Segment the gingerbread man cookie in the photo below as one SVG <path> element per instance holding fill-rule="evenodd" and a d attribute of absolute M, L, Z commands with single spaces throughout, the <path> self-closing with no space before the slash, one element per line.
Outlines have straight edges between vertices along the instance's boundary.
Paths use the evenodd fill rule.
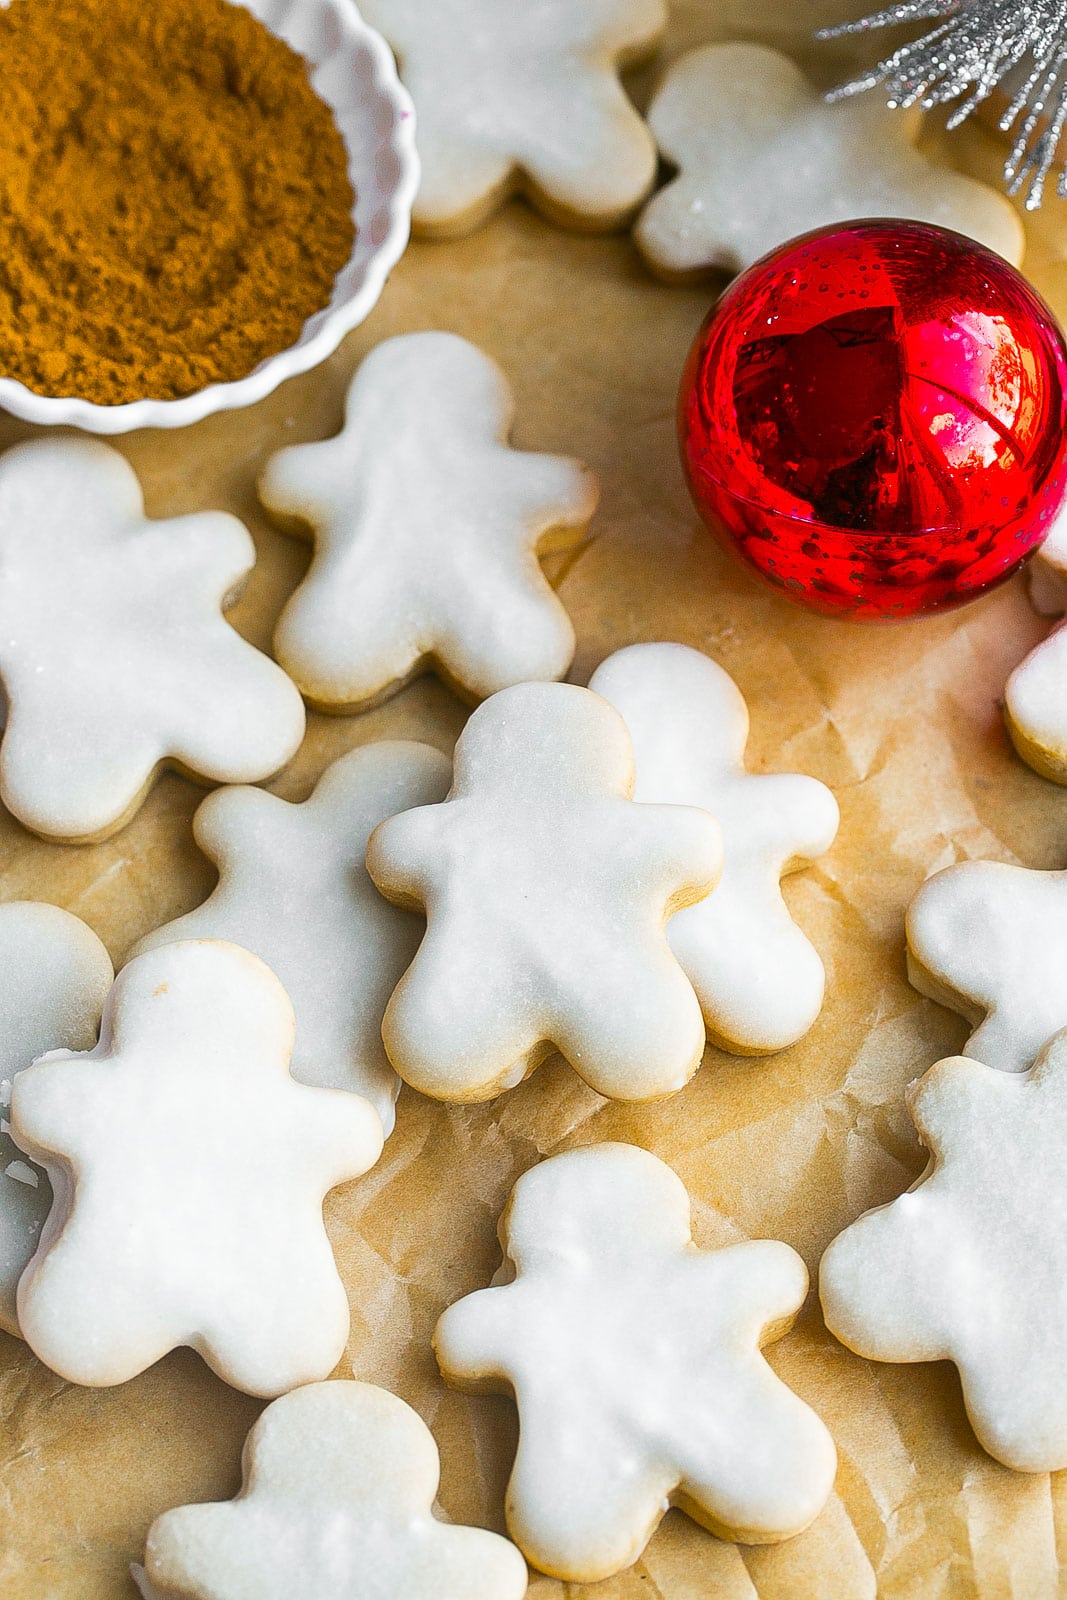
<path fill-rule="evenodd" d="M 261 1415 L 245 1444 L 243 1488 L 234 1501 L 183 1506 L 159 1516 L 148 1533 L 145 1567 L 152 1591 L 173 1600 L 347 1600 L 522 1600 L 527 1588 L 527 1567 L 515 1547 L 497 1534 L 440 1521 L 431 1512 L 439 1481 L 438 1452 L 431 1433 L 416 1412 L 390 1392 L 363 1382 L 335 1381 L 305 1386 L 273 1402 Z"/>
<path fill-rule="evenodd" d="M 695 49 L 672 65 L 649 110 L 649 122 L 662 154 L 680 169 L 677 177 L 648 203 L 637 224 L 636 239 L 649 264 L 666 279 L 684 281 L 718 270 L 740 271 L 778 244 L 815 228 L 860 217 L 904 217 L 937 224 L 974 237 L 1017 265 L 1026 242 L 1021 224 L 1009 201 L 990 187 L 930 163 L 913 146 L 918 124 L 869 97 L 859 96 L 829 104 L 785 55 L 759 44 L 731 43 Z"/>
<path fill-rule="evenodd" d="M 963 1053 L 990 1066 L 1017 1073 L 1029 1068 L 1049 1039 L 1067 1025 L 1067 871 L 1039 871 L 996 862 L 978 861 L 957 864 L 932 875 L 913 898 L 907 913 L 908 971 L 912 983 L 920 992 L 962 1014 L 975 1028 Z"/>
<path fill-rule="evenodd" d="M 666 24 L 665 0 L 459 0 L 363 0 L 362 13 L 388 39 L 399 59 L 401 76 L 415 104 L 421 180 L 412 215 L 415 230 L 436 237 L 454 237 L 477 229 L 510 194 L 522 191 L 549 217 L 566 225 L 595 231 L 624 224 L 651 189 L 657 167 L 654 140 L 619 83 L 618 71 L 651 55 Z"/>
<path fill-rule="evenodd" d="M 626 721 L 634 746 L 637 801 L 698 806 L 713 814 L 723 829 L 724 859 L 721 881 L 709 897 L 673 915 L 666 930 L 670 946 L 697 993 L 711 1040 L 737 1053 L 770 1053 L 792 1044 L 810 1028 L 822 1006 L 825 974 L 819 956 L 790 916 L 781 894 L 779 877 L 810 862 L 831 846 L 840 820 L 836 801 L 824 784 L 803 775 L 749 775 L 743 762 L 750 721 L 745 701 L 728 673 L 697 650 L 669 642 L 630 646 L 609 657 L 594 674 L 589 687 L 613 704 Z"/>
<path fill-rule="evenodd" d="M 636 1561 L 671 1502 L 718 1534 L 754 1543 L 778 1541 L 803 1530 L 819 1512 L 831 1492 L 836 1466 L 835 1446 L 820 1419 L 778 1379 L 760 1355 L 760 1346 L 786 1333 L 807 1293 L 807 1273 L 801 1258 L 785 1244 L 758 1240 L 715 1251 L 698 1251 L 692 1242 L 689 1198 L 676 1174 L 653 1155 L 630 1145 L 608 1143 L 550 1158 L 519 1178 L 501 1223 L 501 1239 L 513 1280 L 466 1297 L 444 1312 L 434 1336 L 439 1363 L 447 1380 L 473 1392 L 503 1386 L 515 1393 L 521 1432 L 507 1498 L 508 1530 L 533 1566 L 569 1582 L 596 1582 Z"/>
<path fill-rule="evenodd" d="M 152 1591 L 168 1600 L 280 1600 L 353 1600 L 360 1594 L 379 1600 L 524 1600 L 527 1567 L 515 1546 L 498 1534 L 439 1521 L 433 1510 L 440 1468 L 434 1437 L 419 1414 L 387 1390 L 356 1382 L 335 1381 L 303 1387 L 268 1406 L 245 1442 L 245 1481 L 236 1500 L 169 1510 L 151 1524 L 146 1550 L 146 1575 Z"/>
<path fill-rule="evenodd" d="M 287 604 L 275 634 L 276 655 L 313 705 L 332 711 L 356 711 L 380 700 L 432 666 L 467 697 L 478 700 L 519 681 L 562 678 L 576 648 L 573 626 L 538 563 L 538 553 L 575 544 L 597 505 L 597 483 L 589 471 L 570 459 L 515 451 L 507 443 L 513 409 L 510 391 L 502 372 L 479 349 L 452 334 L 429 332 L 391 338 L 368 355 L 350 387 L 344 429 L 334 440 L 286 449 L 270 460 L 260 485 L 263 502 L 296 531 L 311 532 L 316 551 L 309 574 Z"/>
<path fill-rule="evenodd" d="M 252 783 L 268 776 L 292 758 L 304 734 L 304 710 L 298 692 L 279 667 L 241 638 L 220 613 L 254 563 L 253 542 L 243 525 L 226 513 L 206 513 L 159 522 L 146 521 L 139 482 L 123 457 L 100 443 L 64 437 L 23 444 L 0 458 L 0 676 L 9 708 L 0 753 L 0 797 L 20 822 L 41 835 L 71 841 L 101 838 L 123 825 L 138 808 L 161 765 L 173 764 L 208 780 Z"/>
<path fill-rule="evenodd" d="M 13 1079 L 39 1056 L 54 1049 L 89 1049 L 96 1041 L 102 1009 L 113 979 L 112 965 L 104 946 L 92 931 L 77 918 L 53 905 L 31 902 L 12 902 L 0 905 L 0 1328 L 17 1335 L 16 1289 L 19 1279 L 36 1250 L 52 1201 L 52 1192 L 44 1169 L 30 1163 L 11 1138 L 7 1122 Z"/>
<path fill-rule="evenodd" d="M 931 1160 L 922 1178 L 901 1198 L 860 1218 L 833 1241 L 820 1264 L 820 1289 L 827 1326 L 848 1347 L 868 1359 L 897 1362 L 951 1360 L 959 1369 L 968 1414 L 982 1447 L 1008 1467 L 1043 1473 L 1067 1467 L 1067 1190 L 1064 1155 L 1067 1144 L 1067 1034 L 1054 1037 L 1029 1073 L 1011 1074 L 960 1056 L 938 1063 L 908 1089 L 908 1108 Z"/>
<path fill-rule="evenodd" d="M 386 1133 L 392 1131 L 397 1081 L 381 1042 L 381 1020 L 390 995 L 415 954 L 422 931 L 422 920 L 386 902 L 371 883 L 363 861 L 372 828 L 397 812 L 445 798 L 452 767 L 446 756 L 426 745 L 385 740 L 352 751 L 326 770 L 308 801 L 294 805 L 257 788 L 220 789 L 206 799 L 193 820 L 197 843 L 219 867 L 219 884 L 204 905 L 142 939 L 136 953 L 185 938 L 227 939 L 257 954 L 283 983 L 295 1008 L 296 1034 L 291 1071 L 299 1082 L 361 1094 L 376 1107 Z"/>
<path fill-rule="evenodd" d="M 125 1382 L 180 1345 L 191 1345 L 225 1381 L 254 1394 L 272 1396 L 329 1374 L 343 1352 L 349 1328 L 348 1305 L 322 1221 L 322 1200 L 329 1189 L 369 1170 L 382 1150 L 381 1124 L 372 1106 L 355 1095 L 298 1085 L 287 1071 L 294 1029 L 292 1008 L 279 981 L 258 958 L 230 943 L 185 940 L 139 956 L 119 974 L 105 1007 L 100 1042 L 90 1053 L 47 1056 L 18 1074 L 12 1092 L 11 1121 L 16 1142 L 47 1170 L 56 1197 L 38 1251 L 19 1283 L 17 1307 L 22 1334 L 40 1359 L 69 1381 L 97 1387 Z"/>
<path fill-rule="evenodd" d="M 367 868 L 384 895 L 399 904 L 426 908 L 427 934 L 386 1009 L 382 1032 L 390 1059 L 406 1082 L 438 1099 L 483 1100 L 521 1081 L 555 1047 L 597 1092 L 620 1099 L 647 1100 L 680 1090 L 700 1064 L 705 1030 L 697 998 L 668 947 L 664 925 L 673 910 L 702 898 L 716 882 L 721 862 L 720 830 L 712 818 L 690 807 L 634 805 L 632 747 L 622 719 L 603 699 L 585 689 L 563 684 L 526 684 L 500 692 L 473 713 L 456 747 L 453 788 L 445 804 L 408 811 L 378 826 L 368 845 Z"/>

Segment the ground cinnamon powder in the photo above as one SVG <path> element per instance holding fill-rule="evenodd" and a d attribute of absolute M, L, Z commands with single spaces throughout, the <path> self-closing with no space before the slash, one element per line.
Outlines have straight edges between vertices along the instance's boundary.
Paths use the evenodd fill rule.
<path fill-rule="evenodd" d="M 310 87 L 307 64 L 246 10 L 225 0 L 14 0 L 0 15 L 0 374 L 19 379 L 34 391 L 115 404 L 145 397 L 173 398 L 248 374 L 261 359 L 293 345 L 306 319 L 326 305 L 353 243 L 352 197 L 343 142 L 330 111 Z"/>

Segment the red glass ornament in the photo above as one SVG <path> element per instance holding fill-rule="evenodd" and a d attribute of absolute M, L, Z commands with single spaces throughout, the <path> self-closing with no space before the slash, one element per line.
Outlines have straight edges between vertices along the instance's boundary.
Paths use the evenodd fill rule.
<path fill-rule="evenodd" d="M 1013 267 L 983 247 L 952 232 L 919 223 L 877 220 L 821 229 L 780 247 L 739 277 L 712 310 L 692 349 L 682 383 L 679 418 L 683 461 L 695 502 L 712 531 L 753 570 L 801 604 L 821 612 L 867 618 L 907 616 L 959 605 L 1007 578 L 1046 534 L 1067 488 L 1067 345 L 1051 310 Z"/>

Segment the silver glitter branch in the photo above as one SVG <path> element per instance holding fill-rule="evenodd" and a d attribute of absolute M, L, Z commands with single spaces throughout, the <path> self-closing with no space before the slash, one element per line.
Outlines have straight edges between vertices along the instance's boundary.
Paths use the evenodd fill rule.
<path fill-rule="evenodd" d="M 934 20 L 937 25 L 920 38 L 896 50 L 868 72 L 830 92 L 831 101 L 884 85 L 891 108 L 919 105 L 926 109 L 960 100 L 948 119 L 948 128 L 959 126 L 1009 74 L 1026 73 L 998 125 L 1005 133 L 1015 128 L 1016 139 L 1003 171 L 1009 194 L 1017 194 L 1028 184 L 1025 205 L 1029 211 L 1041 206 L 1046 179 L 1057 157 L 1067 120 L 1067 0 L 905 0 L 862 20 L 820 30 L 818 39 L 832 39 L 915 21 Z M 1067 163 L 1062 163 L 1056 192 L 1067 198 Z"/>

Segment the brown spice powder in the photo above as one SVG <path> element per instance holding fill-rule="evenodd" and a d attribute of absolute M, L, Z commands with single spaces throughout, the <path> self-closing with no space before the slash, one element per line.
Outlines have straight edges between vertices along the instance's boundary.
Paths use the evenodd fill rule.
<path fill-rule="evenodd" d="M 294 344 L 306 319 L 325 306 L 354 240 L 351 191 L 343 142 L 329 109 L 311 89 L 306 62 L 247 11 L 225 0 L 14 0 L 0 15 L 0 69 L 4 106 L 0 127 L 0 373 L 48 395 L 76 395 L 107 406 L 146 397 L 171 399 L 247 375 L 262 359 Z"/>

